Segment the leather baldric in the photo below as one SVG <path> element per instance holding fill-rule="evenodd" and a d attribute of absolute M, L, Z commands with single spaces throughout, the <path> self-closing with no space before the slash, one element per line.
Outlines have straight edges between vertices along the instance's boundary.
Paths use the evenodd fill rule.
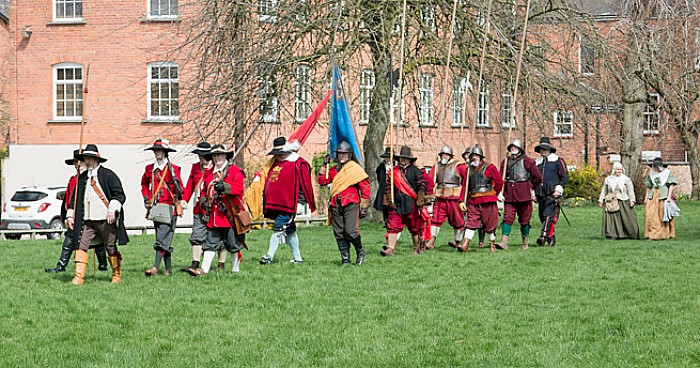
<path fill-rule="evenodd" d="M 104 204 L 108 209 L 109 207 L 109 202 L 106 198 L 105 196 L 99 188 L 94 178 L 94 176 L 93 175 L 90 179 L 90 183 L 93 190 Z"/>

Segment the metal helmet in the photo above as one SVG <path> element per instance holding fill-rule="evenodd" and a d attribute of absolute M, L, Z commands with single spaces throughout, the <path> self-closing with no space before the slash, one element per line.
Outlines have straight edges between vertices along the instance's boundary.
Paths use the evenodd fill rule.
<path fill-rule="evenodd" d="M 507 146 L 507 150 L 510 151 L 511 147 L 515 146 L 523 152 L 525 151 L 523 147 L 522 143 L 520 139 L 514 139 L 512 143 Z"/>
<path fill-rule="evenodd" d="M 471 152 L 471 148 L 470 147 L 466 147 L 463 153 L 462 154 L 462 158 L 465 159 L 466 159 Z"/>
<path fill-rule="evenodd" d="M 481 158 L 483 158 L 485 157 L 483 151 L 483 149 L 477 144 L 476 144 L 469 155 L 473 155 L 473 154 L 481 156 Z"/>
<path fill-rule="evenodd" d="M 442 154 L 447 154 L 451 156 L 454 156 L 452 148 L 448 145 L 444 145 L 438 154 L 438 156 Z"/>
<path fill-rule="evenodd" d="M 346 141 L 342 141 L 337 147 L 335 151 L 337 155 L 337 153 L 348 153 L 352 154 L 353 152 L 351 145 Z"/>

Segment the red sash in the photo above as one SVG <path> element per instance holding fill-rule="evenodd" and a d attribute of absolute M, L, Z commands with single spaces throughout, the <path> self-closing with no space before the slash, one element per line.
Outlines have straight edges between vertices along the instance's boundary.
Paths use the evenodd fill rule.
<path fill-rule="evenodd" d="M 417 196 L 415 192 L 412 188 L 407 182 L 403 174 L 398 166 L 394 166 L 392 170 L 394 184 L 399 191 L 412 198 L 416 200 Z"/>

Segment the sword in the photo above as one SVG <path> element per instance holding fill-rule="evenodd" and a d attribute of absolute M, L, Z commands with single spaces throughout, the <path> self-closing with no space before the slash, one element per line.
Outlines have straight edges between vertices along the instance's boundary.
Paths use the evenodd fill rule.
<path fill-rule="evenodd" d="M 568 218 L 561 205 L 561 196 L 558 200 L 557 198 L 557 206 L 567 223 L 570 227 L 572 226 Z"/>
<path fill-rule="evenodd" d="M 206 141 L 205 137 L 199 125 L 196 120 L 193 120 L 193 122 L 202 140 L 202 141 Z"/>

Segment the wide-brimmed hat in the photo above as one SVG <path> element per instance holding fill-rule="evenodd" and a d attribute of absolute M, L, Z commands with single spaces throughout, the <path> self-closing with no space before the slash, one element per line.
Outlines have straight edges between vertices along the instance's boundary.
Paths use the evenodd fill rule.
<path fill-rule="evenodd" d="M 193 150 L 192 153 L 205 156 L 210 153 L 210 152 L 212 148 L 211 144 L 205 141 L 201 141 L 203 142 L 198 143 L 196 149 Z"/>
<path fill-rule="evenodd" d="M 80 150 L 77 149 L 73 151 L 73 157 L 65 160 L 66 165 L 71 165 L 72 167 L 75 163 L 77 157 L 80 153 Z"/>
<path fill-rule="evenodd" d="M 212 147 L 210 152 L 204 156 L 209 160 L 211 160 L 213 155 L 216 154 L 226 154 L 227 161 L 228 160 L 229 160 L 233 157 L 234 153 L 233 151 L 228 149 L 225 145 L 221 144 L 217 144 Z"/>
<path fill-rule="evenodd" d="M 279 155 L 284 154 L 289 152 L 282 151 L 287 142 L 285 137 L 278 137 L 274 139 L 273 144 L 273 149 L 267 154 L 270 155 Z"/>
<path fill-rule="evenodd" d="M 654 158 L 649 166 L 652 167 L 652 168 L 657 166 L 666 168 L 669 165 L 664 163 L 661 157 L 658 157 Z"/>
<path fill-rule="evenodd" d="M 399 154 L 395 154 L 395 157 L 400 158 L 405 158 L 410 159 L 411 162 L 414 162 L 418 159 L 412 155 L 411 148 L 407 146 L 402 146 L 400 149 Z"/>
<path fill-rule="evenodd" d="M 144 149 L 145 150 L 162 150 L 166 152 L 176 152 L 176 150 L 170 147 L 169 140 L 165 139 L 161 139 L 159 138 L 154 142 L 152 146 Z"/>
<path fill-rule="evenodd" d="M 379 156 L 381 158 L 387 158 L 391 156 L 391 149 L 392 148 L 388 147 L 384 150 L 386 151 Z"/>
<path fill-rule="evenodd" d="M 85 156 L 86 157 L 92 157 L 96 158 L 101 162 L 105 162 L 108 160 L 107 159 L 101 156 L 96 145 L 94 144 L 88 144 L 83 150 L 81 154 L 79 154 L 75 155 L 75 159 L 82 161 L 84 161 Z"/>
<path fill-rule="evenodd" d="M 550 153 L 555 153 L 556 149 L 551 145 L 548 137 L 542 137 L 540 140 L 539 144 L 534 148 L 535 152 L 539 153 L 541 149 L 545 149 L 550 151 Z"/>

